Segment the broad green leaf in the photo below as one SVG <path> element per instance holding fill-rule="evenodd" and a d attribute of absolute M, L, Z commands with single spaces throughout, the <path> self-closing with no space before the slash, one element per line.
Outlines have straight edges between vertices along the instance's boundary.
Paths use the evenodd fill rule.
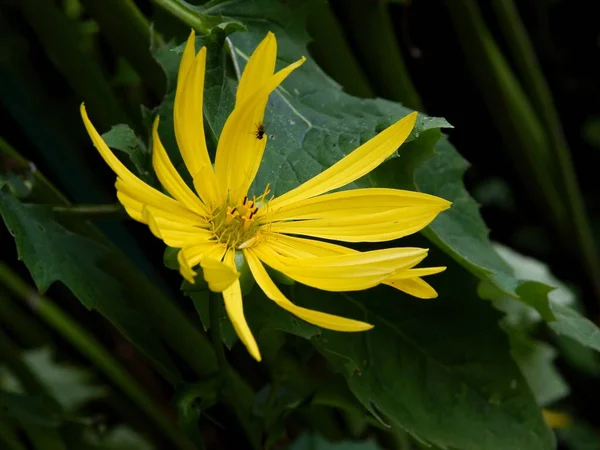
<path fill-rule="evenodd" d="M 155 180 L 154 173 L 152 169 L 151 154 L 149 150 L 141 139 L 136 136 L 134 131 L 126 124 L 114 125 L 108 132 L 102 134 L 102 138 L 110 148 L 118 150 L 126 154 L 135 167 L 137 175 L 143 180 L 150 184 L 154 184 Z"/>
<path fill-rule="evenodd" d="M 309 289 L 298 284 L 287 291 L 292 301 L 311 308 L 363 320 L 375 325 L 374 329 L 361 333 L 344 333 L 322 330 L 310 340 L 334 368 L 344 376 L 351 391 L 369 411 L 394 427 L 399 426 L 419 439 L 444 448 L 503 450 L 510 448 L 553 449 L 552 438 L 543 421 L 534 396 L 511 356 L 508 338 L 497 325 L 502 316 L 488 303 L 482 302 L 475 294 L 475 280 L 468 276 L 457 265 L 451 265 L 447 272 L 437 276 L 436 285 L 444 295 L 435 300 L 425 301 L 399 295 L 390 288 L 384 287 L 360 293 L 335 294 Z M 255 290 L 245 303 L 248 319 L 253 330 L 260 330 L 259 322 L 265 327 L 284 328 L 277 315 L 285 313 Z M 297 327 L 290 327 L 286 331 L 296 334 Z M 291 318 L 290 322 L 300 324 L 302 320 Z"/>
<path fill-rule="evenodd" d="M 557 353 L 555 349 L 549 345 L 541 341 L 533 340 L 517 331 L 509 333 L 512 355 L 530 386 L 540 406 L 547 406 L 561 399 L 569 394 L 569 388 L 553 363 Z"/>
<path fill-rule="evenodd" d="M 85 435 L 86 449 L 93 450 L 155 450 L 156 447 L 152 445 L 144 438 L 134 431 L 124 426 L 120 425 L 112 429 L 102 435 L 95 433 L 88 429 Z"/>
<path fill-rule="evenodd" d="M 54 358 L 53 351 L 44 347 L 25 351 L 21 355 L 24 363 L 39 377 L 40 381 L 46 388 L 49 394 L 65 411 L 72 412 L 79 408 L 89 401 L 106 397 L 108 390 L 104 387 L 96 384 L 92 373 L 80 367 L 56 362 Z M 14 393 L 24 393 L 19 381 L 7 371 L 0 373 L 0 388 Z"/>
<path fill-rule="evenodd" d="M 567 305 L 574 303 L 573 294 L 565 288 L 565 286 L 552 275 L 544 264 L 504 247 L 501 247 L 501 255 L 514 271 L 517 278 L 528 278 L 534 281 L 522 281 L 517 292 L 532 305 L 543 305 L 545 306 L 536 308 L 551 329 L 560 336 L 567 336 L 584 346 L 600 351 L 600 329 L 592 322 Z M 503 293 L 485 286 L 480 286 L 480 293 L 485 298 L 491 299 L 499 308 L 508 312 L 507 320 L 514 326 L 518 323 L 526 325 L 537 319 L 530 311 L 521 310 Z"/>
<path fill-rule="evenodd" d="M 129 285 L 122 279 L 125 261 L 114 249 L 72 232 L 53 220 L 50 209 L 44 206 L 23 204 L 9 194 L 0 192 L 0 212 L 8 229 L 15 238 L 18 254 L 29 270 L 38 289 L 43 293 L 56 281 L 63 282 L 87 308 L 97 310 L 118 328 L 147 356 L 155 362 L 165 374 L 177 374 L 176 370 L 161 342 L 148 321 L 142 319 L 145 313 L 135 307 L 128 297 L 138 295 L 136 286 Z"/>
<path fill-rule="evenodd" d="M 107 388 L 96 384 L 93 375 L 90 371 L 77 366 L 59 363 L 54 360 L 53 352 L 47 348 L 41 348 L 23 352 L 23 360 L 39 377 L 42 384 L 46 386 L 50 395 L 67 411 L 73 411 L 81 407 L 89 401 L 105 397 L 108 393 Z"/>
<path fill-rule="evenodd" d="M 380 450 L 381 448 L 376 442 L 371 440 L 363 441 L 353 441 L 331 442 L 328 441 L 320 435 L 312 433 L 305 433 L 297 438 L 297 440 L 290 446 L 290 450 Z"/>

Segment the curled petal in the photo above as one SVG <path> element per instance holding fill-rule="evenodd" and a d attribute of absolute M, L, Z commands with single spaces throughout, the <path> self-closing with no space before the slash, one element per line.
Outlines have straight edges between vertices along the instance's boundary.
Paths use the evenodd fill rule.
<path fill-rule="evenodd" d="M 372 328 L 373 326 L 367 323 L 312 310 L 295 305 L 284 296 L 271 279 L 260 261 L 254 253 L 250 250 L 245 250 L 244 255 L 255 280 L 268 297 L 285 310 L 310 323 L 320 327 L 337 331 L 350 332 L 364 331 Z"/>

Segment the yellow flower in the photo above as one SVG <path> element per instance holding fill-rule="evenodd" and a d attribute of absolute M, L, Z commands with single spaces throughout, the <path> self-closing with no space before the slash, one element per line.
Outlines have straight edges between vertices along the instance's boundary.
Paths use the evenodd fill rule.
<path fill-rule="evenodd" d="M 117 175 L 117 197 L 132 218 L 148 225 L 153 234 L 169 246 L 181 249 L 178 254 L 181 275 L 194 283 L 194 267 L 200 265 L 211 290 L 223 293 L 226 311 L 239 337 L 253 357 L 260 361 L 259 349 L 244 317 L 238 268 L 244 259 L 257 283 L 267 296 L 281 307 L 308 322 L 327 329 L 350 332 L 368 330 L 373 325 L 300 307 L 289 301 L 271 279 L 264 264 L 296 281 L 326 291 L 350 291 L 367 289 L 382 283 L 420 298 L 432 298 L 438 295 L 421 277 L 441 272 L 444 268 L 414 268 L 427 255 L 427 250 L 418 248 L 394 248 L 361 252 L 313 238 L 351 242 L 380 242 L 392 240 L 417 232 L 451 205 L 447 200 L 421 193 L 383 188 L 372 188 L 330 192 L 347 185 L 373 170 L 398 149 L 414 126 L 418 114 L 411 113 L 370 140 L 317 176 L 277 198 L 268 198 L 268 185 L 262 195 L 249 198 L 248 191 L 258 170 L 268 138 L 261 127 L 269 96 L 289 74 L 304 62 L 305 57 L 274 74 L 278 42 L 270 32 L 252 54 L 239 81 L 235 107 L 225 123 L 218 143 L 214 168 L 207 150 L 203 125 L 203 97 L 206 55 L 206 47 L 195 53 L 195 36 L 193 30 L 183 53 L 179 70 L 174 108 L 174 128 L 179 149 L 192 179 L 195 192 L 185 183 L 172 164 L 159 138 L 157 116 L 153 128 L 153 165 L 159 180 L 170 196 L 164 194 L 141 181 L 116 158 L 91 123 L 82 103 L 81 113 L 86 128 L 94 144 L 106 162 Z"/>

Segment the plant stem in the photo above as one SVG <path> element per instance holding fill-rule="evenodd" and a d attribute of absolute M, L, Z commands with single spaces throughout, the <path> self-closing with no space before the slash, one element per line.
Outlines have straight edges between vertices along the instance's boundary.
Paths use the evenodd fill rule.
<path fill-rule="evenodd" d="M 21 442 L 17 434 L 9 425 L 7 421 L 3 420 L 4 421 L 0 421 L 0 442 L 5 446 L 1 447 L 8 450 L 27 450 L 25 446 Z"/>
<path fill-rule="evenodd" d="M 520 177 L 527 186 L 531 194 L 540 199 L 540 207 L 548 215 L 556 230 L 562 235 L 571 227 L 569 215 L 563 202 L 557 200 L 561 198 L 557 181 L 551 170 L 555 163 L 553 155 L 549 150 L 548 136 L 526 95 L 501 52 L 484 22 L 476 2 L 472 0 L 451 1 L 447 0 L 446 5 L 452 19 L 468 63 L 488 108 L 505 140 L 507 150 L 511 150 L 510 156 L 520 172 Z"/>
<path fill-rule="evenodd" d="M 26 392 L 32 395 L 47 395 L 47 390 L 39 378 L 22 359 L 19 349 L 4 331 L 0 328 L 0 360 L 5 361 L 13 375 L 17 378 Z"/>
<path fill-rule="evenodd" d="M 153 401 L 140 386 L 122 367 L 94 336 L 87 332 L 53 302 L 40 295 L 26 283 L 4 263 L 0 261 L 0 283 L 10 290 L 15 296 L 27 304 L 37 315 L 85 356 L 137 404 L 178 449 L 192 450 L 196 448 L 180 434 L 171 420 L 155 405 Z"/>
<path fill-rule="evenodd" d="M 362 97 L 374 97 L 375 93 L 367 77 L 355 57 L 347 41 L 340 23 L 333 13 L 328 2 L 316 4 L 308 19 L 307 26 L 308 31 L 313 40 L 309 47 L 311 53 L 321 68 L 343 87 L 344 91 L 352 95 Z"/>
<path fill-rule="evenodd" d="M 34 180 L 34 190 L 33 194 L 36 201 L 42 203 L 59 203 L 64 204 L 68 203 L 68 199 L 38 170 L 28 160 L 24 158 L 6 141 L 0 136 L 0 168 L 10 171 L 10 167 L 12 166 L 19 171 L 24 170 L 30 170 Z M 35 189 L 37 186 L 40 189 Z"/>
<path fill-rule="evenodd" d="M 120 219 L 126 218 L 127 216 L 123 207 L 119 202 L 115 204 L 101 205 L 83 205 L 79 204 L 74 206 L 56 206 L 51 209 L 56 214 L 67 216 L 75 216 L 81 219 L 93 220 L 97 220 L 101 219 L 105 220 Z"/>
<path fill-rule="evenodd" d="M 196 30 L 199 34 L 206 35 L 210 34 L 210 30 L 202 20 L 202 18 L 200 14 L 192 9 L 182 2 L 175 0 L 153 0 L 153 2 L 164 9 L 168 12 Z"/>
<path fill-rule="evenodd" d="M 594 239 L 586 212 L 582 194 L 579 188 L 570 152 L 556 108 L 548 85 L 541 69 L 532 44 L 513 0 L 493 0 L 492 4 L 498 17 L 500 26 L 515 60 L 516 66 L 535 109 L 550 138 L 549 143 L 556 161 L 555 166 L 556 177 L 561 183 L 564 196 L 562 201 L 568 209 L 574 224 L 576 241 L 582 256 L 584 265 L 589 279 L 592 283 L 598 300 L 600 301 L 600 267 Z"/>
<path fill-rule="evenodd" d="M 220 327 L 220 312 L 222 297 L 218 294 L 211 292 L 209 293 L 209 300 L 210 333 L 212 342 L 217 361 L 218 369 L 225 384 L 228 385 L 230 377 L 229 370 L 229 365 L 224 352 Z"/>
<path fill-rule="evenodd" d="M 164 73 L 152 56 L 150 49 L 152 43 L 160 44 L 162 40 L 159 34 L 153 31 L 147 19 L 140 11 L 132 0 L 80 0 L 85 9 L 98 23 L 104 35 L 115 51 L 127 59 L 143 80 L 151 88 L 153 93 L 158 97 L 163 96 L 166 82 Z"/>
<path fill-rule="evenodd" d="M 38 347 L 44 345 L 52 345 L 53 339 L 51 335 L 35 320 L 24 311 L 19 304 L 14 302 L 11 298 L 9 294 L 0 289 L 0 324 L 5 330 L 9 330 L 19 343 L 26 348 Z"/>
<path fill-rule="evenodd" d="M 345 24 L 345 28 L 351 33 L 354 46 L 373 86 L 378 94 L 389 99 L 401 102 L 408 107 L 419 110 L 423 109 L 420 97 L 412 82 L 401 51 L 398 45 L 389 12 L 389 6 L 387 1 L 377 0 L 373 1 L 357 0 L 340 0 L 333 5 L 339 7 L 334 9 Z"/>
<path fill-rule="evenodd" d="M 223 382 L 223 386 L 221 392 L 225 400 L 234 410 L 242 427 L 246 433 L 251 445 L 255 449 L 260 449 L 260 442 L 259 429 L 251 418 L 251 414 L 246 401 L 241 402 L 236 399 L 237 394 L 242 392 L 240 382 L 234 378 L 228 362 L 225 355 L 222 339 L 220 325 L 220 315 L 222 296 L 210 291 L 209 302 L 210 332 L 219 372 Z"/>
<path fill-rule="evenodd" d="M 84 99 L 102 127 L 107 127 L 112 123 L 126 122 L 127 118 L 120 104 L 108 83 L 103 76 L 101 69 L 96 63 L 87 56 L 79 45 L 80 37 L 73 25 L 56 5 L 52 1 L 20 0 L 19 4 L 26 19 L 37 35 L 40 42 L 51 57 L 57 68 L 67 80 L 75 92 L 80 98 Z"/>

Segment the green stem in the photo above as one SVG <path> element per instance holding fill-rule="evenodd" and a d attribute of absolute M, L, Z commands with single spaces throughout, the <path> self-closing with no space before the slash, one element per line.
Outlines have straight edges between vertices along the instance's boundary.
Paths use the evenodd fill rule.
<path fill-rule="evenodd" d="M 119 202 L 115 204 L 101 205 L 81 205 L 81 204 L 73 206 L 56 206 L 51 209 L 56 214 L 66 216 L 75 216 L 81 219 L 96 220 L 102 219 L 105 220 L 122 219 L 127 217 L 127 216 L 123 207 Z"/>
<path fill-rule="evenodd" d="M 2 448 L 9 450 L 27 450 L 25 446 L 22 444 L 20 439 L 17 434 L 9 425 L 7 421 L 0 420 L 0 443 L 3 444 Z"/>
<path fill-rule="evenodd" d="M 17 378 L 26 392 L 32 395 L 48 395 L 47 390 L 39 378 L 22 359 L 18 348 L 10 338 L 0 328 L 0 361 L 3 360 L 7 365 L 12 374 Z"/>
<path fill-rule="evenodd" d="M 0 288 L 0 325 L 10 332 L 22 346 L 29 348 L 38 347 L 44 345 L 52 345 L 53 339 L 51 335 L 35 320 L 24 311 L 21 306 L 13 301 L 8 293 L 4 292 Z"/>
<path fill-rule="evenodd" d="M 316 4 L 308 19 L 307 26 L 308 31 L 313 40 L 309 47 L 311 54 L 326 73 L 343 86 L 344 90 L 351 95 L 362 97 L 374 97 L 375 93 L 368 79 L 348 44 L 342 28 L 327 2 Z"/>
<path fill-rule="evenodd" d="M 140 11 L 132 0 L 80 0 L 84 8 L 97 22 L 104 35 L 114 50 L 128 60 L 133 67 L 157 97 L 161 97 L 164 93 L 166 79 L 163 72 L 159 65 L 152 56 L 150 49 L 152 43 L 160 44 L 162 40 L 159 34 L 153 31 L 147 19 Z"/>
<path fill-rule="evenodd" d="M 182 2 L 175 0 L 153 0 L 153 2 L 164 9 L 171 14 L 196 30 L 199 34 L 206 35 L 210 33 L 209 27 L 203 22 L 202 17 L 197 11 L 195 11 Z"/>
<path fill-rule="evenodd" d="M 392 100 L 401 102 L 408 107 L 419 110 L 423 109 L 420 97 L 414 86 L 399 47 L 389 12 L 389 6 L 387 1 L 344 0 L 339 2 L 340 19 L 346 23 L 345 29 L 352 33 L 353 43 L 367 73 L 378 94 Z"/>
<path fill-rule="evenodd" d="M 126 122 L 127 118 L 120 104 L 108 83 L 103 76 L 101 69 L 82 49 L 79 44 L 81 40 L 78 31 L 57 6 L 52 1 L 20 0 L 19 4 L 26 20 L 30 24 L 47 53 L 58 69 L 67 80 L 77 95 L 85 101 L 101 127 L 106 128 L 113 123 Z"/>
<path fill-rule="evenodd" d="M 259 430 L 256 425 L 255 421 L 251 419 L 251 411 L 246 400 L 240 402 L 236 397 L 240 394 L 243 395 L 245 390 L 238 377 L 234 377 L 226 357 L 222 340 L 220 325 L 220 315 L 222 296 L 210 291 L 209 302 L 210 332 L 219 372 L 223 383 L 221 394 L 223 398 L 233 409 L 253 448 L 260 449 L 260 439 Z"/>
<path fill-rule="evenodd" d="M 130 398 L 138 405 L 178 449 L 192 450 L 196 448 L 179 433 L 174 424 L 156 405 L 135 379 L 131 377 L 95 337 L 82 328 L 53 302 L 40 295 L 26 283 L 4 263 L 0 262 L 0 283 L 10 290 L 15 296 L 24 302 L 44 321 L 92 362 Z"/>
<path fill-rule="evenodd" d="M 222 297 L 218 294 L 211 292 L 209 298 L 210 333 L 214 351 L 216 356 L 218 368 L 222 378 L 225 384 L 228 385 L 230 380 L 229 365 L 224 352 L 220 327 L 220 312 Z"/>
<path fill-rule="evenodd" d="M 550 138 L 549 142 L 556 161 L 555 168 L 556 176 L 561 182 L 564 193 L 563 202 L 569 210 L 575 226 L 575 238 L 582 256 L 588 277 L 592 282 L 598 299 L 600 300 L 600 267 L 596 250 L 596 246 L 586 212 L 582 194 L 579 188 L 570 152 L 556 108 L 548 85 L 541 69 L 532 44 L 513 0 L 493 0 L 492 4 L 495 10 L 502 30 L 515 60 L 516 66 L 535 109 Z"/>
<path fill-rule="evenodd" d="M 26 159 L 21 156 L 7 141 L 0 137 L 0 169 L 19 172 L 24 171 L 30 171 L 34 181 L 34 187 L 33 198 L 40 203 L 59 203 L 64 204 L 69 203 L 67 199 L 49 180 Z"/>
<path fill-rule="evenodd" d="M 531 194 L 540 199 L 544 212 L 548 214 L 556 229 L 562 234 L 570 228 L 570 220 L 566 205 L 556 199 L 561 199 L 560 190 L 550 169 L 554 164 L 553 156 L 549 150 L 548 138 L 544 129 L 525 93 L 514 75 L 484 22 L 476 2 L 472 0 L 464 0 L 458 1 L 446 0 L 446 5 L 452 19 L 468 63 L 490 112 L 504 138 L 509 155 L 519 170 L 521 178 L 528 188 Z"/>

